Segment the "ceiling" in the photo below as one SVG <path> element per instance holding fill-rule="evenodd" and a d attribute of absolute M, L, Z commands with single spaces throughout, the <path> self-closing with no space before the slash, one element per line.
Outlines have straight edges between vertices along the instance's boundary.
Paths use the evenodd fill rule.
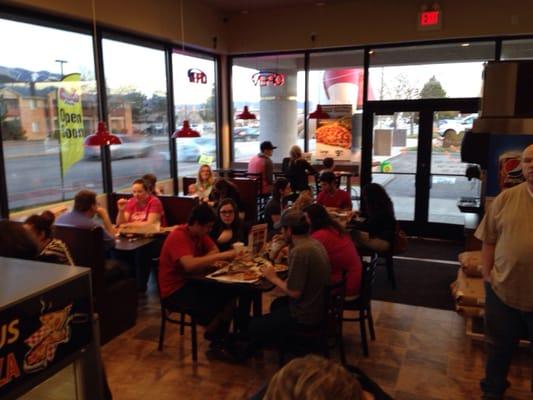
<path fill-rule="evenodd" d="M 330 4 L 352 2 L 356 0 L 203 0 L 203 2 L 215 8 L 216 9 L 228 12 L 241 12 L 250 10 L 263 9 L 282 8 L 299 6 L 310 5 L 316 6 L 318 7 Z"/>

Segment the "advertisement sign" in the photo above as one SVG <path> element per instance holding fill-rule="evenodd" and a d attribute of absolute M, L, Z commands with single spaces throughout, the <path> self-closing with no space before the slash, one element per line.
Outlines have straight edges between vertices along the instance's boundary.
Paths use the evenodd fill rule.
<path fill-rule="evenodd" d="M 66 75 L 59 84 L 57 96 L 57 103 L 58 121 L 62 176 L 64 176 L 71 166 L 83 158 L 84 150 L 83 146 L 84 138 L 84 129 L 82 107 L 82 92 L 79 72 L 74 74 Z"/>
<path fill-rule="evenodd" d="M 250 254 L 254 256 L 258 255 L 263 249 L 267 241 L 267 224 L 256 224 L 251 227 L 248 237 L 248 246 Z"/>
<path fill-rule="evenodd" d="M 529 135 L 499 134 L 500 135 L 490 135 L 489 152 L 487 171 L 487 186 L 486 195 L 489 197 L 495 197 L 503 190 L 525 181 L 521 169 L 521 153 L 528 145 L 533 144 L 533 135 Z"/>
<path fill-rule="evenodd" d="M 0 319 L 0 398 L 22 385 L 29 379 L 37 378 L 49 368 L 90 343 L 92 339 L 90 284 L 88 275 L 51 290 L 44 294 L 26 300 L 2 311 Z"/>
<path fill-rule="evenodd" d="M 352 144 L 352 104 L 339 104 L 337 105 L 321 105 L 323 111 L 329 114 L 330 119 L 317 120 L 317 126 L 315 134 L 316 142 L 315 155 L 316 159 L 322 159 L 330 157 L 336 160 L 350 160 Z"/>

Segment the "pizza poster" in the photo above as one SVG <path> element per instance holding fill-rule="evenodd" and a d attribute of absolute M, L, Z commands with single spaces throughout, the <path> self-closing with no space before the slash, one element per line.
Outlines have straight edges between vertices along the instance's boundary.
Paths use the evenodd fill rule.
<path fill-rule="evenodd" d="M 0 317 L 0 398 L 21 389 L 21 386 L 30 380 L 34 383 L 39 381 L 41 375 L 43 380 L 48 376 L 45 372 L 91 342 L 92 338 L 90 283 L 89 275 L 80 278 L 2 310 Z"/>
<path fill-rule="evenodd" d="M 335 105 L 321 105 L 322 110 L 328 114 L 330 118 L 317 120 L 317 125 L 315 133 L 316 142 L 315 159 L 322 159 L 330 157 L 336 160 L 350 160 L 351 156 L 352 140 L 352 104 L 337 104 Z"/>
<path fill-rule="evenodd" d="M 498 134 L 490 136 L 487 172 L 487 184 L 486 195 L 489 197 L 496 197 L 501 191 L 521 183 L 525 180 L 522 174 L 521 157 L 522 152 L 528 145 L 533 144 L 533 135 L 517 134 Z"/>

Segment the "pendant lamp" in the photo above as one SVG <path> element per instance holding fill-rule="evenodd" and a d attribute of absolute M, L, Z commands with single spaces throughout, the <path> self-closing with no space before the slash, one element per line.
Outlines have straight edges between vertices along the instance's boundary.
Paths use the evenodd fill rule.
<path fill-rule="evenodd" d="M 106 125 L 104 121 L 99 121 L 97 131 L 93 134 L 90 135 L 85 138 L 84 144 L 90 146 L 104 146 L 114 144 L 122 144 L 121 140 L 116 136 L 112 134 L 106 129 Z M 96 15 L 95 0 L 92 0 L 93 35 L 94 48 L 97 49 L 97 40 Z M 97 96 L 99 97 L 98 83 L 100 82 L 99 69 L 98 51 L 95 52 L 96 62 L 96 68 L 95 70 L 96 74 Z M 98 104 L 100 108 L 99 113 L 101 118 L 103 114 L 101 98 L 99 99 Z"/>
<path fill-rule="evenodd" d="M 201 136 L 199 132 L 191 128 L 188 120 L 184 120 L 182 128 L 174 132 L 172 136 L 173 139 L 180 138 L 192 138 L 199 137 Z"/>
<path fill-rule="evenodd" d="M 256 119 L 256 115 L 255 114 L 250 112 L 248 108 L 248 106 L 244 106 L 243 112 L 242 112 L 237 115 L 237 119 L 248 120 L 254 120 Z"/>
<path fill-rule="evenodd" d="M 92 134 L 85 138 L 84 143 L 88 146 L 103 146 L 110 145 L 121 144 L 121 140 L 116 136 L 112 134 L 107 130 L 104 122 L 100 121 L 98 124 L 98 128 L 96 133 Z"/>
<path fill-rule="evenodd" d="M 317 105 L 317 106 L 316 110 L 310 113 L 308 117 L 310 119 L 329 119 L 330 117 L 328 113 L 322 110 L 322 109 L 321 105 Z"/>

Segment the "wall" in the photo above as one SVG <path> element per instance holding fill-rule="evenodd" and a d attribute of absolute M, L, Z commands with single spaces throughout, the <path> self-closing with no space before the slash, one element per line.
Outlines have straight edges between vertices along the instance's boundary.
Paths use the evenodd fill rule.
<path fill-rule="evenodd" d="M 233 14 L 228 17 L 228 39 L 230 54 L 239 53 L 348 46 L 378 43 L 394 43 L 451 38 L 506 35 L 511 34 L 533 34 L 533 8 L 530 1 L 516 0 L 439 0 L 443 17 L 442 29 L 437 31 L 417 31 L 417 14 L 421 4 L 433 4 L 435 1 L 405 0 L 360 0 L 347 3 L 341 3 L 319 7 L 312 5 L 302 7 L 263 11 L 253 10 L 246 14 Z M 310 39 L 311 33 L 317 34 L 314 46 Z"/>
<path fill-rule="evenodd" d="M 101 0 L 95 0 L 97 21 L 105 25 L 155 38 L 173 42 L 181 47 L 180 0 L 158 0 L 154 1 L 142 0 L 115 1 Z M 218 12 L 194 0 L 183 0 L 184 16 L 185 42 L 191 46 L 213 51 L 213 37 L 217 37 L 217 52 L 224 52 L 228 49 L 225 32 L 226 26 Z M 92 21 L 92 0 L 8 0 L 7 3 L 14 5 L 87 21 Z"/>

